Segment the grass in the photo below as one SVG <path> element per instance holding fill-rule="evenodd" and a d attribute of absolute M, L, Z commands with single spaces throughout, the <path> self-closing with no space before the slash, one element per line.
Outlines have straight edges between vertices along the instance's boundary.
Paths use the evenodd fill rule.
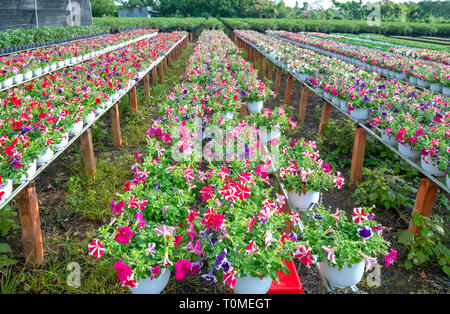
<path fill-rule="evenodd" d="M 142 152 L 146 145 L 145 131 L 149 128 L 152 119 L 158 116 L 157 110 L 158 104 L 164 101 L 166 96 L 185 68 L 187 60 L 193 50 L 193 43 L 183 50 L 178 60 L 170 65 L 163 84 L 151 84 L 149 101 L 145 100 L 143 89 L 138 87 L 138 112 L 131 112 L 129 104 L 129 99 L 125 96 L 119 103 L 123 144 L 121 150 L 113 147 L 108 117 L 100 119 L 92 129 L 93 142 L 96 158 L 97 177 L 95 181 L 89 178 L 84 172 L 80 148 L 74 144 L 61 158 L 62 170 L 69 176 L 63 179 L 57 178 L 53 186 L 62 186 L 66 198 L 55 208 L 43 201 L 40 205 L 45 258 L 43 263 L 38 269 L 24 266 L 23 257 L 17 265 L 0 268 L 0 292 L 8 294 L 19 293 L 51 294 L 72 293 L 88 294 L 95 293 L 105 294 L 118 293 L 127 293 L 128 289 L 122 287 L 110 265 L 105 265 L 87 254 L 88 243 L 95 238 L 98 227 L 110 219 L 109 205 L 117 193 L 121 191 L 124 183 L 132 178 L 133 173 L 131 167 L 134 163 L 134 151 Z M 21 249 L 20 231 L 8 241 L 17 241 Z M 54 193 L 56 188 L 50 188 L 50 194 Z M 79 279 L 80 285 L 72 285 Z M 79 268 L 79 275 L 74 271 Z"/>

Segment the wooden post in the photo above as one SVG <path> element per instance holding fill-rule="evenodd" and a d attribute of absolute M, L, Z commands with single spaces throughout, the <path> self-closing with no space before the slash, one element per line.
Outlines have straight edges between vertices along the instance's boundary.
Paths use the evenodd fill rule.
<path fill-rule="evenodd" d="M 362 171 L 365 151 L 366 141 L 368 132 L 364 129 L 360 127 L 357 127 L 355 134 L 354 144 L 353 151 L 351 169 L 350 182 L 352 185 L 357 183 L 357 182 L 361 181 L 362 177 Z"/>
<path fill-rule="evenodd" d="M 300 101 L 299 109 L 298 114 L 298 122 L 303 123 L 305 119 L 307 106 L 307 100 L 309 91 L 308 87 L 302 84 L 301 94 Z"/>
<path fill-rule="evenodd" d="M 258 52 L 258 65 L 260 72 L 262 69 L 262 58 L 263 58 L 262 54 Z"/>
<path fill-rule="evenodd" d="M 114 147 L 119 148 L 122 146 L 122 140 L 120 124 L 119 110 L 118 103 L 115 103 L 111 108 L 111 127 Z"/>
<path fill-rule="evenodd" d="M 289 234 L 289 233 L 293 231 L 293 225 L 291 221 L 292 220 L 288 220 L 285 227 L 281 230 L 284 232 Z M 292 213 L 287 201 L 287 199 L 286 198 L 285 203 L 281 208 L 282 211 L 287 214 L 291 215 Z M 279 189 L 279 194 L 283 195 L 283 192 L 280 186 L 279 185 L 278 191 Z"/>
<path fill-rule="evenodd" d="M 158 65 L 159 82 L 161 85 L 164 81 L 164 76 L 163 65 L 163 61 L 161 61 Z"/>
<path fill-rule="evenodd" d="M 152 84 L 155 85 L 157 81 L 157 72 L 156 67 L 158 66 L 154 66 L 151 71 L 152 80 Z"/>
<path fill-rule="evenodd" d="M 257 61 L 257 55 L 258 53 L 256 49 L 253 49 L 253 61 L 256 67 Z"/>
<path fill-rule="evenodd" d="M 263 57 L 262 64 L 262 78 L 266 77 L 266 59 L 267 58 Z"/>
<path fill-rule="evenodd" d="M 438 185 L 428 178 L 422 175 L 423 176 L 420 183 L 412 213 L 413 214 L 417 213 L 423 216 L 427 216 L 427 217 L 431 215 L 432 209 L 437 193 L 438 189 Z M 411 219 L 408 230 L 414 234 L 415 236 L 419 235 L 421 228 L 420 226 L 415 226 Z"/>
<path fill-rule="evenodd" d="M 40 266 L 42 263 L 44 258 L 42 238 L 39 213 L 38 203 L 35 186 L 24 188 L 17 196 L 17 203 L 21 226 L 22 234 L 22 240 L 24 248 L 24 252 L 27 266 Z"/>
<path fill-rule="evenodd" d="M 135 85 L 130 89 L 129 93 L 130 103 L 131 108 L 133 111 L 137 111 L 138 110 L 137 97 L 136 85 Z"/>
<path fill-rule="evenodd" d="M 92 141 L 91 129 L 89 128 L 80 136 L 81 142 L 81 147 L 83 159 L 84 166 L 86 174 L 90 176 L 94 181 L 96 178 L 96 171 L 95 158 Z"/>
<path fill-rule="evenodd" d="M 168 57 L 166 56 L 163 61 L 163 65 L 164 73 L 167 74 L 168 72 Z"/>
<path fill-rule="evenodd" d="M 242 104 L 244 105 L 241 105 L 240 112 L 240 117 L 241 119 L 248 115 L 249 115 L 248 108 L 247 110 L 246 104 Z"/>
<path fill-rule="evenodd" d="M 272 62 L 269 61 L 268 77 L 269 80 L 272 80 L 273 74 L 273 66 L 274 66 Z"/>
<path fill-rule="evenodd" d="M 331 111 L 332 110 L 332 106 L 329 102 L 325 101 L 324 101 L 321 118 L 318 135 L 323 136 L 324 127 L 329 120 Z"/>
<path fill-rule="evenodd" d="M 286 84 L 285 93 L 284 104 L 288 105 L 290 104 L 291 94 L 293 78 L 291 74 L 288 73 Z"/>
<path fill-rule="evenodd" d="M 150 90 L 149 77 L 148 72 L 143 78 L 144 88 L 144 92 L 146 100 L 146 102 L 149 102 L 150 98 Z"/>
<path fill-rule="evenodd" d="M 282 71 L 280 67 L 277 67 L 275 83 L 275 93 L 277 93 L 278 94 L 280 90 L 281 81 L 281 77 Z"/>

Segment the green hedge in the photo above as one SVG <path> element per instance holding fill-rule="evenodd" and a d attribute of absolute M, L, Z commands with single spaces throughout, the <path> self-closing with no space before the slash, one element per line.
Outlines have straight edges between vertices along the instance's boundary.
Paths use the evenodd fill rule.
<path fill-rule="evenodd" d="M 450 24 L 436 24 L 416 23 L 382 22 L 380 26 L 369 26 L 367 21 L 357 20 L 319 20 L 297 19 L 262 19 L 246 18 L 242 19 L 234 18 L 221 18 L 224 24 L 233 29 L 249 29 L 261 31 L 270 29 L 292 31 L 303 31 L 332 33 L 349 33 L 353 34 L 364 33 L 375 33 L 387 35 L 439 36 L 450 37 Z"/>

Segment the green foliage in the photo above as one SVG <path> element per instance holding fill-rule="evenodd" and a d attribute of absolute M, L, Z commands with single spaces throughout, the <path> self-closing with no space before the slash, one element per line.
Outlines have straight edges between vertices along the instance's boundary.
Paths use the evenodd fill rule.
<path fill-rule="evenodd" d="M 10 208 L 9 204 L 0 209 L 0 237 L 4 237 L 12 230 L 19 228 L 19 226 L 14 218 L 17 216 L 17 213 Z M 0 242 L 0 270 L 4 266 L 8 266 L 17 263 L 17 260 L 9 258 L 7 254 L 11 252 L 10 246 L 6 243 Z"/>
<path fill-rule="evenodd" d="M 363 176 L 364 180 L 358 184 L 352 196 L 356 198 L 355 204 L 367 205 L 374 204 L 379 207 L 383 207 L 389 209 L 404 207 L 408 205 L 412 206 L 414 201 L 412 198 L 408 197 L 408 189 L 412 189 L 411 188 L 402 176 L 394 174 L 393 169 L 381 167 L 371 169 L 367 168 L 363 168 Z"/>
<path fill-rule="evenodd" d="M 416 237 L 408 230 L 404 230 L 400 231 L 398 241 L 403 244 L 407 245 L 409 250 L 404 266 L 408 269 L 418 266 L 424 267 L 438 264 L 447 275 L 450 275 L 450 251 L 447 246 L 449 238 L 443 227 L 444 223 L 443 218 L 436 215 L 429 217 L 422 216 L 416 213 L 412 215 L 412 220 L 414 225 L 421 228 L 419 233 Z"/>
<path fill-rule="evenodd" d="M 353 134 L 355 134 L 355 129 L 354 124 L 352 121 L 345 119 L 330 119 L 328 123 L 325 126 L 323 132 L 323 137 L 319 137 L 317 140 L 317 147 L 321 155 L 331 166 L 331 168 L 338 169 L 342 169 L 351 164 L 351 156 L 353 149 Z"/>

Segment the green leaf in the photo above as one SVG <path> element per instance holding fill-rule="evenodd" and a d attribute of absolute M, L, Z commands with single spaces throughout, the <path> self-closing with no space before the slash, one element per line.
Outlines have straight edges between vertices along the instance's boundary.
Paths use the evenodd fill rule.
<path fill-rule="evenodd" d="M 424 221 L 421 216 L 422 215 L 416 214 L 415 213 L 412 217 L 412 218 L 414 225 L 418 226 L 422 226 L 424 225 Z"/>
<path fill-rule="evenodd" d="M 443 268 L 442 268 L 444 272 L 448 275 L 450 275 L 450 267 L 448 266 L 443 266 Z"/>
<path fill-rule="evenodd" d="M 399 236 L 398 241 L 403 244 L 409 245 L 410 244 L 414 241 L 414 234 L 408 230 L 403 230 L 399 232 Z"/>
<path fill-rule="evenodd" d="M 0 253 L 7 253 L 11 252 L 11 250 L 10 246 L 6 243 L 0 243 Z"/>

